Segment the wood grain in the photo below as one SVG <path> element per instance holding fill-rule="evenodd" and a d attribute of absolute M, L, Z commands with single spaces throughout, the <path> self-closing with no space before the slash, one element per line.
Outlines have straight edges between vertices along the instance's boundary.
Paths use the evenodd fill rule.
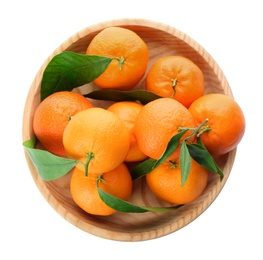
<path fill-rule="evenodd" d="M 97 236 L 113 240 L 124 241 L 142 241 L 157 238 L 174 232 L 182 228 L 190 223 L 204 212 L 213 202 L 219 194 L 228 178 L 235 159 L 236 149 L 227 154 L 216 159 L 223 171 L 225 176 L 221 183 L 216 174 L 211 174 L 208 185 L 204 193 L 195 201 L 184 206 L 176 211 L 168 213 L 117 213 L 109 217 L 100 217 L 87 214 L 74 203 L 71 197 L 69 189 L 69 184 L 71 173 L 55 181 L 45 182 L 39 176 L 34 166 L 27 155 L 25 155 L 31 175 L 40 191 L 49 204 L 64 218 L 69 222 L 80 229 Z M 109 21 L 91 26 L 78 32 L 63 43 L 50 55 L 41 67 L 35 77 L 29 90 L 24 109 L 23 128 L 23 140 L 25 141 L 33 136 L 32 123 L 32 118 L 34 111 L 40 100 L 40 85 L 43 72 L 48 63 L 54 55 L 64 51 L 72 51 L 80 53 L 84 53 L 91 39 L 100 31 L 109 26 L 119 26 L 133 30 L 144 39 L 148 46 L 150 57 L 148 69 L 157 58 L 169 55 L 181 55 L 190 59 L 198 65 L 204 73 L 205 83 L 205 92 L 208 93 L 212 92 L 223 93 L 233 98 L 233 94 L 226 78 L 215 60 L 194 40 L 182 32 L 167 25 L 152 21 L 140 19 L 121 19 Z M 144 178 L 134 181 L 133 194 L 130 201 L 138 205 L 157 206 L 167 206 L 168 204 L 157 199 L 149 190 L 145 184 Z M 92 84 L 87 84 L 75 90 L 81 93 L 87 93 L 97 87 Z M 108 106 L 107 102 L 92 101 L 95 105 L 104 106 Z M 145 76 L 135 88 L 139 89 L 144 87 Z"/>

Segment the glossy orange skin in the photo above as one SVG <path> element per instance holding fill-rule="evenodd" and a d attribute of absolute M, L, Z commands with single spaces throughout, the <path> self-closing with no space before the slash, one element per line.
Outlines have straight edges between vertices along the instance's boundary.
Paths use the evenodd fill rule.
<path fill-rule="evenodd" d="M 50 152 L 56 155 L 62 156 L 66 156 L 66 155 L 62 140 L 64 130 L 66 126 L 73 116 L 77 113 L 83 110 L 93 107 L 92 103 L 90 101 L 80 94 L 68 91 L 61 91 L 53 94 L 44 99 L 37 107 L 34 113 L 33 120 L 33 130 L 37 138 L 45 149 Z"/>
<path fill-rule="evenodd" d="M 112 58 L 125 59 L 121 67 L 117 59 L 112 60 L 111 62 L 104 72 L 96 79 L 94 81 L 100 88 L 124 90 L 130 90 L 141 80 L 147 69 L 149 57 L 148 48 L 146 44 L 141 37 L 131 30 L 119 27 L 109 27 L 98 33 L 92 40 L 88 46 L 86 52 L 87 55 L 96 55 L 110 57 Z"/>
<path fill-rule="evenodd" d="M 152 158 L 157 159 L 162 155 L 166 148 L 168 143 L 173 136 L 179 132 L 179 127 L 188 127 L 192 128 L 195 127 L 194 119 L 190 112 L 179 102 L 171 98 L 160 98 L 146 104 L 141 110 L 136 120 L 135 125 L 134 132 L 139 146 L 142 151 L 148 156 Z M 181 141 L 193 132 L 189 131 L 180 139 Z M 178 148 L 173 155 L 174 158 L 178 157 Z M 189 140 L 194 142 L 194 139 Z"/>
<path fill-rule="evenodd" d="M 81 170 L 77 168 L 74 169 L 71 179 L 70 184 L 70 189 L 71 195 L 75 203 L 81 208 L 85 211 L 90 214 L 96 215 L 107 216 L 116 213 L 116 210 L 113 209 L 105 204 L 101 199 L 98 193 L 97 188 L 97 179 L 99 178 L 103 179 L 98 184 L 100 188 L 106 192 L 123 200 L 129 200 L 132 192 L 132 181 L 130 173 L 128 169 L 125 164 L 121 164 L 111 171 L 100 174 L 89 173 L 88 177 L 85 177 L 85 173 Z"/>
<path fill-rule="evenodd" d="M 192 114 L 197 124 L 198 124 L 207 119 L 210 121 L 205 125 L 212 129 L 205 132 L 201 135 L 201 139 L 206 147 L 212 155 L 219 156 L 227 153 L 235 148 L 239 143 L 244 135 L 245 131 L 246 124 L 244 114 L 240 106 L 231 98 L 225 95 L 217 93 L 212 93 L 203 96 L 196 100 L 189 108 L 190 113 Z"/>
<path fill-rule="evenodd" d="M 125 159 L 126 162 L 140 161 L 146 159 L 147 157 L 141 150 L 138 145 L 134 132 L 134 126 L 135 120 L 136 120 L 139 113 L 143 107 L 143 105 L 139 103 L 131 101 L 124 101 L 120 102 L 117 102 L 108 107 L 108 110 L 113 112 L 120 117 L 120 118 L 124 123 L 128 129 L 130 133 L 130 148 L 128 153 Z"/>
<path fill-rule="evenodd" d="M 88 167 L 88 171 L 94 173 L 101 173 L 113 170 L 115 168 L 123 162 L 127 155 L 130 145 L 130 138 L 129 131 L 119 117 L 112 112 L 102 108 L 94 107 L 89 109 L 82 111 L 75 115 L 65 128 L 63 136 L 63 142 L 67 156 L 76 160 L 78 160 L 85 164 L 87 161 L 87 155 L 92 152 L 93 158 L 91 159 Z M 83 164 L 80 163 L 75 166 L 84 170 Z"/>
<path fill-rule="evenodd" d="M 193 101 L 204 94 L 204 78 L 203 73 L 199 67 L 189 59 L 185 57 L 181 56 L 165 56 L 155 61 L 149 71 L 146 77 L 146 89 L 155 93 L 163 97 L 172 97 L 181 103 L 188 108 Z"/>
<path fill-rule="evenodd" d="M 191 169 L 188 178 L 186 182 L 182 187 L 181 182 L 181 174 L 180 165 L 174 167 L 169 161 L 165 162 L 146 175 L 146 182 L 150 189 L 158 198 L 163 200 L 172 204 L 184 204 L 189 203 L 193 201 L 199 197 L 203 192 L 207 186 L 209 174 L 208 170 L 203 167 L 193 160 L 191 160 Z"/>

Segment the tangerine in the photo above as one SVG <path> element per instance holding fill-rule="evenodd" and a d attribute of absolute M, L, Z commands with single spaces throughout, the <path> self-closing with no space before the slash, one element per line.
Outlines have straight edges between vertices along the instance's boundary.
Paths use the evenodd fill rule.
<path fill-rule="evenodd" d="M 115 168 L 124 161 L 129 150 L 130 144 L 130 137 L 128 129 L 120 118 L 114 113 L 105 109 L 97 107 L 94 107 L 77 113 L 67 125 L 64 131 L 63 138 L 63 142 L 67 156 L 81 162 L 75 166 L 86 171 L 86 175 L 88 172 L 97 173 L 101 173 L 113 170 Z"/>
<path fill-rule="evenodd" d="M 203 128 L 200 137 L 205 146 L 211 154 L 217 156 L 222 155 L 227 153 L 236 147 L 241 140 L 244 134 L 245 130 L 245 118 L 242 110 L 240 106 L 231 98 L 223 94 L 215 93 L 210 93 L 199 98 L 195 100 L 189 108 L 190 113 L 192 114 L 197 124 L 198 124 L 208 118 L 207 124 Z"/>
<path fill-rule="evenodd" d="M 86 55 L 96 55 L 114 58 L 103 73 L 93 82 L 101 88 L 106 88 L 124 90 L 130 90 L 138 83 L 145 73 L 147 68 L 149 57 L 147 45 L 138 34 L 129 29 L 118 27 L 110 27 L 103 30 L 96 35 L 89 44 L 86 51 Z"/>
<path fill-rule="evenodd" d="M 146 79 L 146 89 L 154 93 L 163 97 L 171 97 L 178 101 L 188 108 L 193 101 L 204 94 L 204 78 L 203 73 L 199 67 L 189 59 L 185 57 L 181 56 L 167 56 L 159 59 L 155 61 L 147 74 Z"/>
<path fill-rule="evenodd" d="M 125 159 L 125 161 L 129 162 L 136 161 L 140 161 L 146 159 L 147 157 L 141 150 L 138 145 L 134 132 L 134 124 L 137 117 L 143 106 L 142 104 L 136 102 L 130 101 L 120 101 L 122 102 L 117 102 L 108 107 L 108 110 L 113 112 L 120 117 L 120 118 L 124 123 L 128 129 L 130 133 L 130 148 L 128 153 Z"/>
<path fill-rule="evenodd" d="M 206 187 L 208 182 L 209 172 L 207 169 L 200 165 L 195 161 L 191 158 L 191 166 L 189 174 L 187 179 L 184 185 L 181 185 L 181 179 L 182 181 L 180 166 L 175 163 L 171 161 L 166 161 L 152 171 L 146 175 L 146 182 L 150 189 L 158 198 L 163 200 L 172 204 L 183 204 L 191 202 L 198 198 L 202 194 Z"/>
<path fill-rule="evenodd" d="M 106 192 L 123 200 L 129 200 L 132 192 L 132 181 L 130 173 L 127 167 L 122 163 L 111 171 L 99 174 L 90 173 L 86 178 L 84 171 L 79 169 L 76 166 L 73 172 L 70 183 L 70 191 L 73 199 L 76 204 L 85 211 L 91 214 L 105 216 L 115 214 L 116 210 L 110 207 L 103 202 L 100 197 L 97 188 L 97 182 L 99 187 L 99 188 Z"/>
<path fill-rule="evenodd" d="M 68 91 L 61 91 L 53 94 L 44 99 L 37 107 L 34 113 L 33 118 L 33 130 L 37 138 L 44 148 L 48 151 L 56 155 L 61 156 L 66 156 L 66 155 L 62 140 L 64 130 L 66 126 L 73 116 L 80 111 L 93 107 L 92 103 L 81 94 Z"/>
<path fill-rule="evenodd" d="M 160 98 L 146 104 L 141 110 L 137 117 L 135 123 L 134 132 L 139 146 L 143 153 L 150 157 L 154 159 L 158 159 L 162 155 L 166 148 L 168 143 L 172 137 L 180 131 L 180 127 L 193 128 L 195 127 L 195 123 L 193 117 L 186 107 L 179 102 L 171 98 Z M 190 136 L 191 131 L 187 131 L 180 139 L 181 140 Z M 177 149 L 171 157 L 177 157 L 179 149 Z M 188 141 L 194 141 L 192 138 Z"/>

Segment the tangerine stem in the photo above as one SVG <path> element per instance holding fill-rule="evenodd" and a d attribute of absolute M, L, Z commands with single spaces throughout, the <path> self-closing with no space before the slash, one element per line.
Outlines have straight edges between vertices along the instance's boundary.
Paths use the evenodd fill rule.
<path fill-rule="evenodd" d="M 170 166 L 171 168 L 175 169 L 178 165 L 176 162 L 169 160 Z"/>
<path fill-rule="evenodd" d="M 96 179 L 96 183 L 98 188 L 99 186 L 99 182 L 103 182 L 104 181 L 102 172 Z"/>
<path fill-rule="evenodd" d="M 94 153 L 92 152 L 88 152 L 86 156 L 87 158 L 85 165 L 85 177 L 88 177 L 88 169 L 90 161 L 94 158 Z"/>
<path fill-rule="evenodd" d="M 205 119 L 198 127 L 190 128 L 184 127 L 180 127 L 179 126 L 178 131 L 191 130 L 194 132 L 191 135 L 184 139 L 186 142 L 189 138 L 190 139 L 196 135 L 197 135 L 198 138 L 202 133 L 211 129 L 209 126 L 205 127 L 204 125 L 209 121 L 209 119 Z M 203 128 L 200 133 L 199 134 L 200 129 L 201 129 Z"/>
<path fill-rule="evenodd" d="M 120 58 L 115 57 L 115 58 L 112 59 L 116 59 L 119 63 L 119 69 L 122 70 L 122 67 L 125 61 L 125 59 L 122 55 Z"/>
<path fill-rule="evenodd" d="M 206 128 L 205 125 L 209 120 L 207 117 L 197 128 L 196 131 L 197 136 L 199 137 L 200 135 L 199 131 L 203 128 Z M 210 129 L 212 128 L 208 127 L 210 131 Z"/>
<path fill-rule="evenodd" d="M 203 133 L 208 131 L 211 130 L 210 126 L 204 126 L 200 128 L 200 132 L 198 132 L 197 137 L 200 137 Z"/>
<path fill-rule="evenodd" d="M 172 85 L 173 93 L 171 97 L 171 98 L 175 98 L 174 97 L 176 93 L 176 91 L 177 79 L 175 78 L 176 79 L 172 79 Z"/>

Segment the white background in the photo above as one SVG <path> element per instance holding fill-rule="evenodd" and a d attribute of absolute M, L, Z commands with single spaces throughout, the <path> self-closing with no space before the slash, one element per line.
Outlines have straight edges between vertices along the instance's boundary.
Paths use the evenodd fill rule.
<path fill-rule="evenodd" d="M 263 21 L 261 1 L 223 1 L 181 1 L 142 1 L 105 1 L 57 0 L 33 1 L 8 0 L 0 3 L 0 58 L 1 70 L 0 75 L 1 137 L 0 218 L 0 259 L 88 259 L 92 257 L 98 259 L 135 259 L 168 257 L 174 259 L 263 259 L 262 242 L 263 225 L 262 202 L 263 198 L 262 185 L 263 178 L 262 161 L 262 92 L 263 46 L 262 27 Z M 66 221 L 52 208 L 42 196 L 33 181 L 25 160 L 22 145 L 22 118 L 24 105 L 28 90 L 39 68 L 48 56 L 63 42 L 78 31 L 96 23 L 117 18 L 143 18 L 158 21 L 174 27 L 189 35 L 203 46 L 215 59 L 228 79 L 236 100 L 242 108 L 246 116 L 247 126 L 245 135 L 239 146 L 234 166 L 224 188 L 214 203 L 199 217 L 193 222 L 179 231 L 158 239 L 141 242 L 117 242 L 96 237 L 77 228 Z"/>

